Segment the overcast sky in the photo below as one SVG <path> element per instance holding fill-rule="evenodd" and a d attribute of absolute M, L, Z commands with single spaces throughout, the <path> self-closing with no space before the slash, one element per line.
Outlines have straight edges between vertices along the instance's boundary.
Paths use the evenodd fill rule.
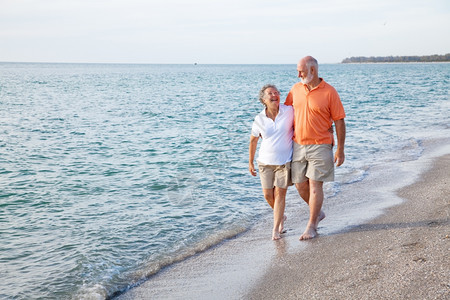
<path fill-rule="evenodd" d="M 0 61 L 30 62 L 171 63 L 283 63 L 294 64 L 304 55 L 312 55 L 322 63 L 336 63 L 349 56 L 425 55 L 450 53 L 450 0 L 308 0 L 270 0 L 146 0 L 0 0 Z"/>

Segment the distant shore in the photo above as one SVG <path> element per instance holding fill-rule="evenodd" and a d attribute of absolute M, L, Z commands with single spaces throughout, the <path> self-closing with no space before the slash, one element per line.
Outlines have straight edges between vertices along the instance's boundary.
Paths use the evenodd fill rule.
<path fill-rule="evenodd" d="M 436 55 L 420 56 L 381 56 L 373 57 L 375 56 L 367 57 L 363 56 L 346 58 L 340 63 L 399 63 L 422 62 L 450 62 L 450 53 L 444 55 L 440 55 L 434 54 Z"/>

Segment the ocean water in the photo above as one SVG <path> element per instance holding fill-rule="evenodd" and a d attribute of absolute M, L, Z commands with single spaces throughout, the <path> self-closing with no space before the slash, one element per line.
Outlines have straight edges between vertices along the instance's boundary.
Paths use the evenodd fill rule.
<path fill-rule="evenodd" d="M 264 83 L 276 83 L 284 98 L 297 79 L 296 65 L 164 65 L 0 63 L 0 278 L 0 299 L 99 299 L 110 298 L 141 282 L 161 269 L 249 229 L 256 221 L 270 213 L 260 191 L 259 180 L 248 173 L 248 143 L 253 117 L 263 109 L 256 95 Z M 342 197 L 352 186 L 368 180 L 387 164 L 420 159 L 425 141 L 450 137 L 450 109 L 449 94 L 450 64 L 425 64 L 332 64 L 320 66 L 320 75 L 338 90 L 347 113 L 346 162 L 336 172 L 336 182 L 325 185 L 326 199 Z M 353 197 L 353 204 L 363 210 L 367 208 L 366 198 Z M 335 209 L 343 209 L 347 203 L 337 201 Z"/>

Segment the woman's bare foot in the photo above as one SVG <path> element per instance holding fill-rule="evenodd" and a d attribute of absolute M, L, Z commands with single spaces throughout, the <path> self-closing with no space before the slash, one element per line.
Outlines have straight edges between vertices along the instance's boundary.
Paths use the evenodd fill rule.
<path fill-rule="evenodd" d="M 304 232 L 300 237 L 299 240 L 306 240 L 314 238 L 317 236 L 317 232 L 314 225 L 313 227 L 312 224 L 308 224 L 308 225 Z"/>
<path fill-rule="evenodd" d="M 286 215 L 283 215 L 283 218 L 279 226 L 279 233 L 281 234 L 286 233 L 286 230 L 284 230 L 284 223 L 287 219 Z"/>

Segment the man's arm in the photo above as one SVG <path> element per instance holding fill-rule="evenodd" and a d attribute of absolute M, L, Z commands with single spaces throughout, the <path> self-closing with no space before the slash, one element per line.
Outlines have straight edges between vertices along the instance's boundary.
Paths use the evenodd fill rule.
<path fill-rule="evenodd" d="M 334 159 L 336 166 L 338 166 L 342 165 L 345 159 L 344 148 L 346 132 L 346 128 L 344 119 L 339 119 L 341 120 L 337 120 L 333 123 L 335 123 L 337 139 L 337 148 Z"/>

